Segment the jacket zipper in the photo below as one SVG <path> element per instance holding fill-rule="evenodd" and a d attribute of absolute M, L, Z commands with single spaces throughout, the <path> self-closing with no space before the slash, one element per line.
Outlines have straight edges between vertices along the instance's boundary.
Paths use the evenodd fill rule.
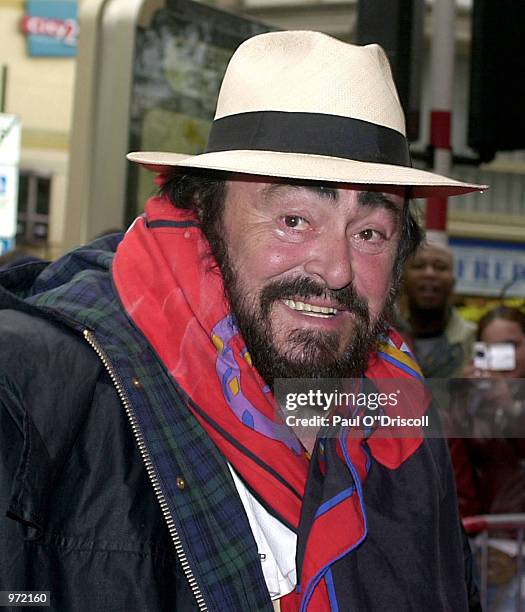
<path fill-rule="evenodd" d="M 130 402 L 124 389 L 113 367 L 104 351 L 97 342 L 93 333 L 87 329 L 83 329 L 83 336 L 99 357 L 108 373 L 122 403 L 132 428 L 133 433 L 148 474 L 175 547 L 177 557 L 201 612 L 206 612 L 208 609 L 188 561 L 162 490 L 148 450 Z"/>

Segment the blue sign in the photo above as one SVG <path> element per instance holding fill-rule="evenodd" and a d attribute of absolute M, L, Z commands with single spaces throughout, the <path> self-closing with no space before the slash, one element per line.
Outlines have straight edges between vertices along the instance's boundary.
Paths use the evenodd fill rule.
<path fill-rule="evenodd" d="M 32 56 L 59 56 L 66 57 L 76 55 L 76 48 L 78 35 L 77 0 L 27 0 L 26 7 L 26 15 L 22 18 L 21 31 L 27 35 L 28 53 Z"/>
<path fill-rule="evenodd" d="M 487 240 L 475 240 L 454 238 L 449 241 L 454 256 L 456 281 L 455 292 L 459 294 L 481 295 L 499 297 L 525 297 L 525 244 L 503 242 Z"/>
<path fill-rule="evenodd" d="M 1 255 L 15 248 L 15 240 L 12 236 L 7 238 L 0 237 L 0 255 Z"/>

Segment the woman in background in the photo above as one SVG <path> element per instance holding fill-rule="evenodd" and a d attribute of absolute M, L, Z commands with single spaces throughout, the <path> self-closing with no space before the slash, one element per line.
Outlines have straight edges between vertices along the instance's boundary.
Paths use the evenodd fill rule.
<path fill-rule="evenodd" d="M 518 309 L 506 306 L 499 306 L 484 315 L 478 323 L 477 339 L 490 345 L 505 343 L 514 346 L 515 366 L 512 370 L 480 369 L 473 362 L 465 369 L 464 377 L 470 379 L 467 385 L 458 385 L 461 389 L 456 398 L 456 413 L 463 420 L 462 429 L 467 432 L 468 438 L 451 440 L 450 446 L 456 477 L 461 516 L 494 513 L 525 512 L 525 314 Z"/>
<path fill-rule="evenodd" d="M 477 340 L 488 344 L 489 350 L 496 344 L 507 344 L 506 352 L 514 353 L 514 363 L 498 362 L 497 353 L 481 368 L 472 363 L 464 371 L 465 379 L 455 381 L 454 409 L 456 432 L 462 430 L 465 437 L 448 439 L 455 472 L 460 512 L 462 517 L 483 514 L 525 513 L 525 314 L 514 308 L 500 306 L 488 312 L 478 323 Z M 516 559 L 518 551 L 514 535 L 508 532 L 492 533 L 499 543 L 491 539 L 488 561 L 488 610 L 492 612 L 509 612 L 515 609 L 518 587 Z"/>

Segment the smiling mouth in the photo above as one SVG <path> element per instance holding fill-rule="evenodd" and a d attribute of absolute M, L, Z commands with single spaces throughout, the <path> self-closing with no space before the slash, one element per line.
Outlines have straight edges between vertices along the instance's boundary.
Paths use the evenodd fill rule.
<path fill-rule="evenodd" d="M 438 287 L 425 285 L 426 286 L 420 286 L 418 287 L 418 291 L 421 295 L 428 296 L 440 295 L 440 290 Z"/>
<path fill-rule="evenodd" d="M 339 311 L 333 307 L 319 306 L 300 301 L 288 299 L 284 299 L 283 302 L 286 306 L 293 310 L 302 312 L 304 315 L 313 317 L 324 318 L 330 318 L 337 314 Z"/>

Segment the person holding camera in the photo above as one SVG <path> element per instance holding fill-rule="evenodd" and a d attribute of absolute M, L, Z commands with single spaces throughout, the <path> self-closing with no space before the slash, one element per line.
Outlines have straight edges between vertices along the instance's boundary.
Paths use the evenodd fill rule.
<path fill-rule="evenodd" d="M 462 438 L 451 438 L 449 442 L 455 473 L 460 511 L 463 517 L 484 514 L 525 513 L 525 313 L 515 308 L 502 305 L 489 311 L 479 320 L 476 343 L 473 348 L 473 359 L 464 372 L 466 379 L 452 381 L 453 394 L 454 428 L 451 433 L 462 431 Z M 489 608 L 495 612 L 504 612 L 515 608 L 519 578 L 516 571 L 516 558 L 519 553 L 512 532 L 503 530 L 494 534 L 502 544 L 490 546 L 488 561 Z"/>
<path fill-rule="evenodd" d="M 458 425 L 463 428 L 464 438 L 451 441 L 451 451 L 456 477 L 460 511 L 463 516 L 491 513 L 525 512 L 525 314 L 518 309 L 502 305 L 495 308 L 484 315 L 479 322 L 473 360 L 465 370 L 464 375 L 467 381 L 458 381 L 454 398 Z"/>

